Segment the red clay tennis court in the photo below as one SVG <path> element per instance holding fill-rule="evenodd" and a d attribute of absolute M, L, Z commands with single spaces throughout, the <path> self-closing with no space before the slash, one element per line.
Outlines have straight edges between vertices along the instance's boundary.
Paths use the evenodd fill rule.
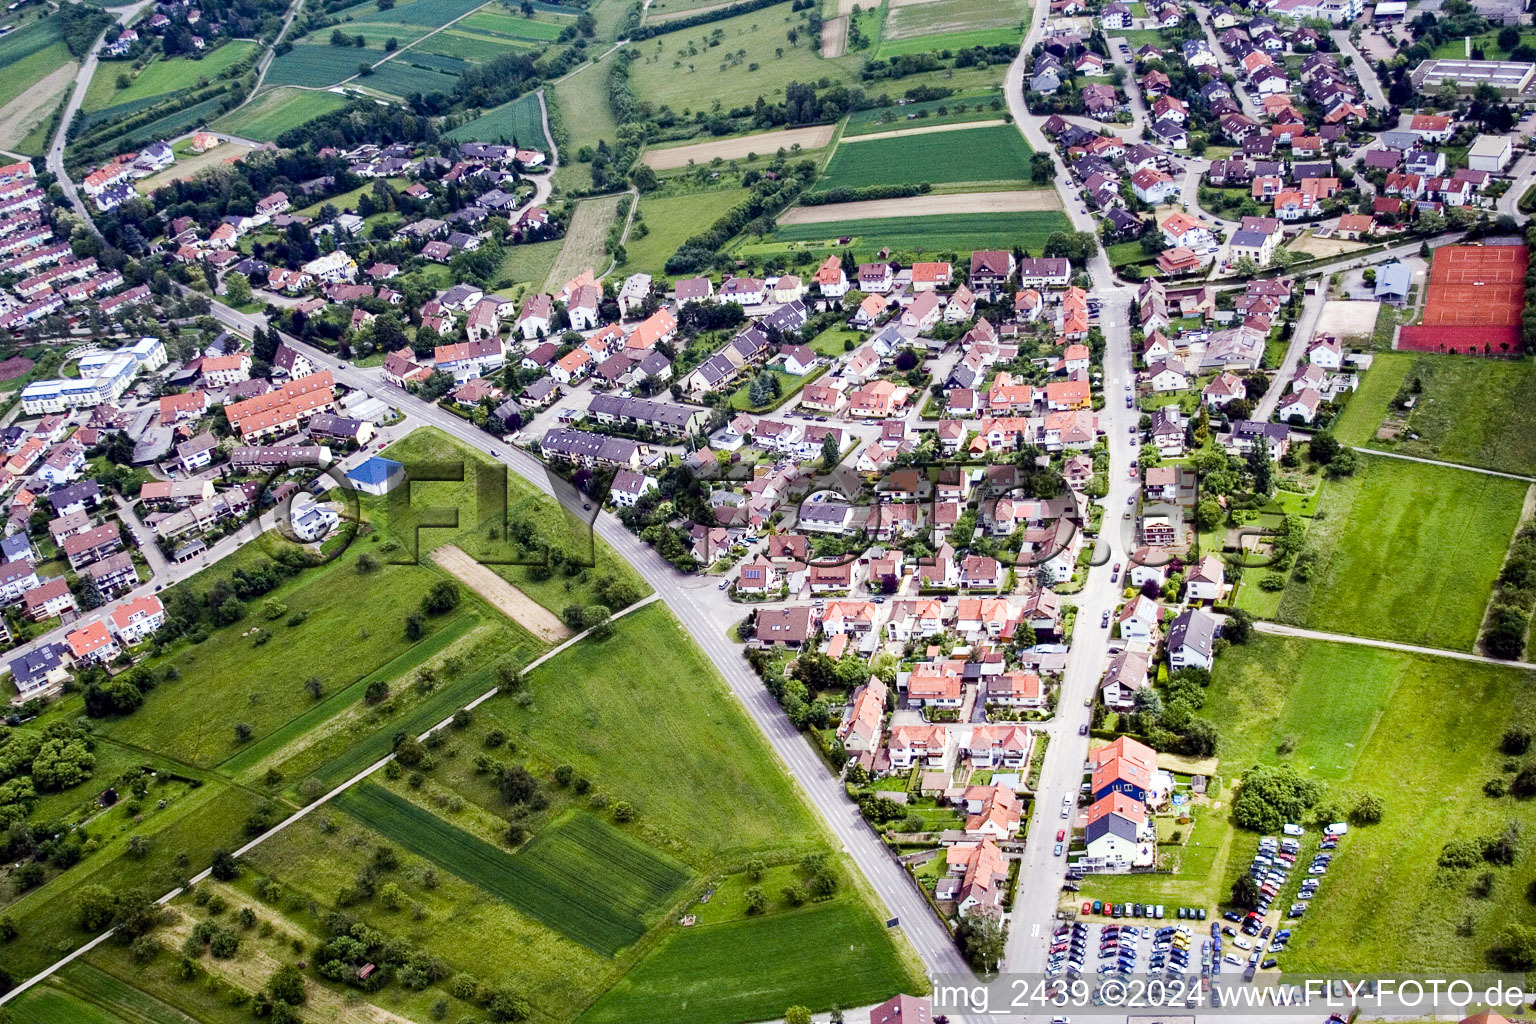
<path fill-rule="evenodd" d="M 1525 246 L 1482 246 L 1460 245 L 1438 247 L 1434 252 L 1426 296 L 1425 311 L 1420 325 L 1401 328 L 1397 347 L 1417 351 L 1452 352 L 1495 354 L 1517 352 L 1524 301 L 1524 279 L 1529 253 Z"/>

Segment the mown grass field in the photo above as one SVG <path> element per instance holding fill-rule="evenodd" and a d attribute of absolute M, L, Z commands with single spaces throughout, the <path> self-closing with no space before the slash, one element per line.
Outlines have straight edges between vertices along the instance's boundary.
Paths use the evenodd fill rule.
<path fill-rule="evenodd" d="M 587 270 L 602 276 L 611 260 L 605 246 L 609 230 L 615 224 L 621 196 L 615 195 L 583 200 L 577 203 L 566 232 L 559 254 L 552 265 L 544 282 L 544 291 L 557 292 L 565 283 Z"/>
<path fill-rule="evenodd" d="M 980 46 L 986 47 L 1017 43 L 1023 36 L 1023 30 L 1018 26 L 1024 24 L 1022 19 L 1012 27 L 981 28 L 882 40 L 875 54 L 880 60 L 909 54 L 934 52 L 946 49 L 957 50 Z M 913 8 L 899 8 L 893 13 L 901 14 Z M 899 30 L 902 23 L 897 21 Z"/>
<path fill-rule="evenodd" d="M 580 1018 L 581 1024 L 622 1024 L 651 1018 L 655 1007 L 666 1004 L 670 1024 L 715 1024 L 727 1021 L 760 1020 L 781 1016 L 786 1005 L 801 1004 L 820 1011 L 835 1005 L 865 1005 L 879 1001 L 896 991 L 909 991 L 912 982 L 883 933 L 885 929 L 871 909 L 857 901 L 841 900 L 828 904 L 742 921 L 676 930 Z"/>
<path fill-rule="evenodd" d="M 611 145 L 616 144 L 618 127 L 607 98 L 607 84 L 610 65 L 606 60 L 595 64 L 583 65 L 546 91 L 546 103 L 554 104 L 567 137 L 561 144 L 561 162 L 555 173 L 556 182 L 563 187 L 578 191 L 590 189 L 592 185 L 590 163 L 581 161 L 579 154 L 584 147 L 596 148 L 599 141 L 606 141 Z"/>
<path fill-rule="evenodd" d="M 1536 438 L 1526 425 L 1526 411 L 1536 406 L 1536 364 L 1523 360 L 1515 361 L 1397 352 L 1379 353 L 1344 412 L 1334 433 L 1346 443 L 1495 470 L 1528 475 L 1536 474 Z M 1390 403 L 1403 387 L 1413 387 L 1418 382 L 1415 408 L 1408 413 L 1405 428 L 1394 441 L 1378 441 L 1377 432 L 1388 415 Z"/>
<path fill-rule="evenodd" d="M 638 97 L 658 105 L 667 104 L 678 112 L 709 110 L 717 100 L 724 108 L 753 103 L 760 94 L 768 103 L 781 99 L 788 82 L 815 82 L 823 78 L 851 83 L 863 58 L 855 55 L 828 61 L 820 57 L 819 43 L 806 34 L 803 14 L 792 12 L 789 2 L 696 27 L 660 35 L 635 46 L 642 58 L 632 65 L 631 82 Z M 790 43 L 787 32 L 797 29 L 797 41 Z M 716 31 L 722 32 L 718 45 L 710 45 Z"/>
<path fill-rule="evenodd" d="M 569 938 L 609 957 L 638 940 L 658 913 L 671 904 L 688 878 L 687 870 L 590 816 L 579 815 L 541 831 L 534 840 L 515 853 L 508 853 L 379 786 L 367 782 L 338 797 L 339 806 L 413 852 L 427 858 Z"/>
<path fill-rule="evenodd" d="M 129 104 L 146 105 L 144 101 L 158 101 L 173 93 L 194 88 L 200 80 L 212 80 L 228 68 L 252 55 L 256 49 L 256 43 L 245 41 L 230 41 L 200 58 L 181 57 L 153 61 L 135 76 L 130 62 L 104 61 L 99 63 L 88 89 L 81 109 L 87 112 L 96 112 Z M 123 75 L 129 76 L 131 83 L 124 89 L 117 88 L 117 79 Z"/>
<path fill-rule="evenodd" d="M 929 49 L 958 48 L 955 44 L 943 41 L 944 37 L 954 33 L 1006 28 L 1012 31 L 1012 36 L 998 41 L 1012 41 L 1022 37 L 1022 26 L 1029 16 L 1032 5 L 1025 0 L 1006 0 L 1000 3 L 993 0 L 933 0 L 933 2 L 919 3 L 893 8 L 887 18 L 884 34 L 886 42 L 925 36 L 921 41 L 930 44 Z M 887 56 L 882 43 L 881 56 Z M 979 45 L 974 42 L 961 45 Z"/>
<path fill-rule="evenodd" d="M 1320 629 L 1466 651 L 1473 647 L 1496 577 L 1517 524 L 1526 491 L 1524 482 L 1443 467 L 1366 455 L 1355 476 L 1328 483 L 1307 539 L 1307 550 L 1315 552 L 1316 563 L 1307 583 L 1292 577 L 1276 614 L 1279 621 Z"/>
<path fill-rule="evenodd" d="M 688 237 L 709 227 L 722 213 L 742 200 L 747 194 L 745 189 L 734 188 L 725 190 L 656 198 L 642 197 L 637 212 L 638 219 L 625 246 L 628 261 L 619 269 L 623 274 L 644 271 L 661 278 L 666 261 Z M 643 221 L 647 233 L 642 237 L 638 236 L 639 225 Z"/>
<path fill-rule="evenodd" d="M 809 250 L 817 256 L 847 247 L 861 260 L 870 258 L 887 246 L 895 257 L 910 258 L 945 252 L 964 253 L 996 243 L 1000 237 L 1033 251 L 1042 248 L 1050 233 L 1071 229 L 1065 215 L 1058 211 L 1027 211 L 983 214 L 876 219 L 800 225 L 781 225 L 764 241 L 747 242 L 740 251 L 765 254 Z M 846 236 L 853 240 L 846 246 L 840 246 L 837 239 Z"/>
<path fill-rule="evenodd" d="M 519 146 L 549 151 L 543 129 L 537 93 L 528 93 L 516 99 L 486 112 L 480 116 L 449 133 L 449 138 L 460 141 L 503 141 L 508 144 L 515 140 Z"/>
<path fill-rule="evenodd" d="M 1016 182 L 1027 178 L 1031 149 L 1013 125 L 999 126 L 900 136 L 839 145 L 818 183 L 818 189 L 857 188 L 878 184 L 906 184 L 962 182 Z"/>
<path fill-rule="evenodd" d="M 1248 645 L 1230 648 L 1218 660 L 1204 713 L 1220 730 L 1222 777 L 1230 782 L 1251 764 L 1285 762 L 1326 784 L 1326 793 L 1348 805 L 1351 793 L 1371 792 L 1384 800 L 1386 812 L 1381 824 L 1351 829 L 1280 966 L 1288 970 L 1485 970 L 1484 952 L 1508 923 L 1536 924 L 1536 909 L 1522 894 L 1536 864 L 1536 849 L 1526 840 L 1513 867 L 1493 868 L 1495 886 L 1489 900 L 1476 899 L 1467 891 L 1481 867 L 1463 871 L 1437 868 L 1437 857 L 1447 840 L 1496 835 L 1509 820 L 1520 823 L 1526 836 L 1536 824 L 1536 811 L 1527 803 L 1483 795 L 1483 782 L 1504 774 L 1508 760 L 1498 750 L 1499 737 L 1509 725 L 1536 725 L 1536 694 L 1528 671 L 1423 657 L 1383 650 L 1261 636 Z"/>
<path fill-rule="evenodd" d="M 215 123 L 215 128 L 257 141 L 274 141 L 283 134 L 316 118 L 339 109 L 346 104 L 345 98 L 334 93 L 285 88 L 277 88 L 264 93 L 242 109 L 230 113 Z"/>
<path fill-rule="evenodd" d="M 125 1021 L 134 1024 L 197 1024 L 196 1020 L 170 1005 L 85 962 L 76 962 L 44 984 L 30 990 L 8 1005 L 23 1024 L 118 1024 Z"/>

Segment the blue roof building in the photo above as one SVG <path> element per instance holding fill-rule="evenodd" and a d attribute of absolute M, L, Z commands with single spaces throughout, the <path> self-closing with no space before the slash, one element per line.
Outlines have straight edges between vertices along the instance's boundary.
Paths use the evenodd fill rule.
<path fill-rule="evenodd" d="M 347 478 L 358 491 L 374 495 L 384 495 L 400 484 L 405 479 L 405 469 L 401 463 L 381 457 L 376 456 L 346 473 Z"/>

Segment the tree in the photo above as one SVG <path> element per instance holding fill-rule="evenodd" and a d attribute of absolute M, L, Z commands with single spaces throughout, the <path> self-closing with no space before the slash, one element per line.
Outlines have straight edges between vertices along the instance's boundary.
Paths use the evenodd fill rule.
<path fill-rule="evenodd" d="M 1220 525 L 1225 517 L 1225 511 L 1215 498 L 1207 496 L 1200 500 L 1195 511 L 1194 520 L 1197 528 L 1203 531 L 1213 530 Z"/>
<path fill-rule="evenodd" d="M 1259 885 L 1251 875 L 1245 874 L 1236 879 L 1231 888 L 1230 898 L 1232 903 L 1237 906 L 1252 909 L 1257 905 L 1261 896 Z"/>
<path fill-rule="evenodd" d="M 269 979 L 267 985 L 267 992 L 273 1000 L 296 1006 L 303 1005 L 307 999 L 303 972 L 294 965 L 286 964 L 278 968 Z"/>
<path fill-rule="evenodd" d="M 423 599 L 421 607 L 424 612 L 431 615 L 441 615 L 456 608 L 461 598 L 460 590 L 457 584 L 450 580 L 440 580 L 433 584 L 427 595 Z"/>
<path fill-rule="evenodd" d="M 389 695 L 389 684 L 383 680 L 372 680 L 365 689 L 364 700 L 367 705 L 375 705 L 384 701 Z"/>
<path fill-rule="evenodd" d="M 840 451 L 837 437 L 829 432 L 822 442 L 821 456 L 822 466 L 824 470 L 830 471 L 839 461 Z"/>
<path fill-rule="evenodd" d="M 424 637 L 426 633 L 425 621 L 421 615 L 413 612 L 407 616 L 404 631 L 405 638 L 413 642 L 418 641 Z"/>
<path fill-rule="evenodd" d="M 785 1024 L 812 1024 L 813 1017 L 811 1012 L 807 1007 L 800 1005 L 789 1006 L 785 1013 Z"/>
<path fill-rule="evenodd" d="M 211 868 L 211 875 L 218 881 L 232 881 L 240 875 L 240 864 L 229 851 L 220 849 L 213 853 Z"/>
<path fill-rule="evenodd" d="M 80 927 L 89 931 L 99 931 L 107 926 L 116 912 L 117 900 L 110 890 L 99 884 L 88 884 L 78 888 L 75 895 L 75 904 Z"/>
<path fill-rule="evenodd" d="M 1357 825 L 1369 825 L 1379 823 L 1384 815 L 1384 803 L 1380 798 L 1373 794 L 1366 793 L 1359 796 L 1350 812 L 1350 821 Z"/>
<path fill-rule="evenodd" d="M 975 913 L 962 918 L 956 933 L 965 956 L 972 966 L 979 971 L 993 971 L 1001 961 L 1005 947 L 1005 937 L 1003 925 L 997 917 L 982 913 Z"/>
<path fill-rule="evenodd" d="M 766 895 L 761 887 L 755 885 L 748 888 L 744 894 L 748 914 L 760 914 L 766 909 L 768 902 Z"/>
<path fill-rule="evenodd" d="M 1222 629 L 1222 637 L 1234 644 L 1245 644 L 1251 639 L 1253 631 L 1253 618 L 1250 612 L 1242 608 L 1234 608 L 1229 612 L 1227 620 Z"/>
<path fill-rule="evenodd" d="M 252 293 L 248 277 L 239 271 L 231 271 L 224 278 L 224 293 L 228 304 L 235 306 L 243 306 L 251 301 Z"/>
<path fill-rule="evenodd" d="M 1304 819 L 1307 810 L 1317 804 L 1322 794 L 1322 788 L 1317 782 L 1304 778 L 1291 765 L 1256 765 L 1243 772 L 1239 791 L 1232 805 L 1233 821 L 1243 828 L 1262 833 L 1276 833 L 1284 824 Z"/>
<path fill-rule="evenodd" d="M 768 370 L 763 370 L 756 375 L 750 383 L 748 396 L 750 404 L 755 407 L 762 407 L 768 405 L 780 394 L 781 384 L 777 375 Z"/>
<path fill-rule="evenodd" d="M 1030 176 L 1033 183 L 1039 185 L 1049 185 L 1055 176 L 1055 166 L 1053 157 L 1048 153 L 1039 152 L 1032 154 L 1030 161 Z"/>
<path fill-rule="evenodd" d="M 1509 970 L 1527 971 L 1536 968 L 1536 928 L 1513 924 L 1502 933 L 1497 944 L 1488 951 L 1493 959 Z"/>

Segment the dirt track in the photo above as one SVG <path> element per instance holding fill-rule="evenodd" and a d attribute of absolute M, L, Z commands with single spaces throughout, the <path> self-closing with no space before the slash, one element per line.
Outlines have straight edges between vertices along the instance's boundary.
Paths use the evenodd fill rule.
<path fill-rule="evenodd" d="M 839 16 L 824 23 L 822 30 L 822 58 L 833 58 L 842 56 L 846 51 L 850 18 L 846 16 Z"/>
<path fill-rule="evenodd" d="M 764 155 L 775 153 L 779 148 L 787 149 L 798 143 L 805 151 L 824 148 L 833 138 L 835 126 L 826 125 L 772 132 L 683 146 L 649 150 L 641 157 L 644 163 L 656 170 L 667 170 L 688 166 L 690 160 L 699 165 L 707 164 L 717 157 L 724 159 L 742 159 L 753 153 Z"/>
<path fill-rule="evenodd" d="M 433 558 L 437 564 L 463 582 L 497 609 L 547 643 L 557 643 L 570 636 L 570 631 L 559 618 L 487 567 L 480 564 L 455 545 L 444 545 L 434 551 Z"/>
<path fill-rule="evenodd" d="M 0 148 L 13 148 L 30 132 L 49 117 L 63 92 L 73 81 L 78 69 L 77 62 L 69 61 L 45 77 L 0 109 Z"/>
<path fill-rule="evenodd" d="M 915 128 L 897 129 L 858 135 L 845 135 L 840 142 L 846 144 L 904 136 L 908 136 L 993 127 L 1005 125 L 1007 121 L 1000 119 L 981 120 Z"/>
<path fill-rule="evenodd" d="M 1060 200 L 1054 190 L 1029 191 L 972 193 L 948 195 L 931 195 L 909 198 L 797 207 L 793 208 L 780 218 L 779 224 L 811 224 L 850 220 L 969 213 L 987 213 L 1059 210 Z"/>

